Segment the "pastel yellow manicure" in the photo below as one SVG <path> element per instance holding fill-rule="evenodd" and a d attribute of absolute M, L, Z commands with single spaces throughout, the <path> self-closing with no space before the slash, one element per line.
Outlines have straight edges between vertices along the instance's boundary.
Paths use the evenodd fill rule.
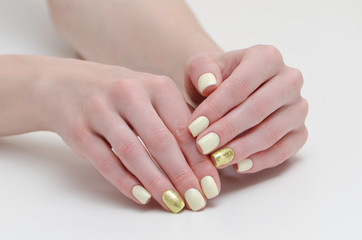
<path fill-rule="evenodd" d="M 185 193 L 185 198 L 187 202 L 189 207 L 194 211 L 197 211 L 205 207 L 206 203 L 204 198 L 200 192 L 197 189 L 193 188 L 189 188 Z"/>
<path fill-rule="evenodd" d="M 203 93 L 204 90 L 208 87 L 214 85 L 216 85 L 216 80 L 215 76 L 211 73 L 205 73 L 200 76 L 198 80 L 198 87 L 200 92 Z"/>
<path fill-rule="evenodd" d="M 213 177 L 209 176 L 206 176 L 202 178 L 201 182 L 201 186 L 204 193 L 208 200 L 209 199 L 216 197 L 219 193 L 219 191 L 215 181 Z"/>
<path fill-rule="evenodd" d="M 245 159 L 241 161 L 242 162 L 237 163 L 237 172 L 243 172 L 248 170 L 252 168 L 253 164 L 252 160 L 250 159 Z"/>
<path fill-rule="evenodd" d="M 194 137 L 196 137 L 198 135 L 209 126 L 209 122 L 208 118 L 204 116 L 200 116 L 191 123 L 188 127 L 189 130 L 193 136 Z"/>
<path fill-rule="evenodd" d="M 139 185 L 137 185 L 132 188 L 132 193 L 135 198 L 140 202 L 143 204 L 146 204 L 149 199 L 151 198 L 151 194 L 143 187 Z"/>
<path fill-rule="evenodd" d="M 234 158 L 234 153 L 232 149 L 228 148 L 223 148 L 218 151 L 213 153 L 212 156 L 215 161 L 215 166 L 218 167 L 219 167 L 231 162 Z"/>
<path fill-rule="evenodd" d="M 198 144 L 202 150 L 203 154 L 208 154 L 212 151 L 218 146 L 220 141 L 219 137 L 216 133 L 212 132 L 209 133 L 203 137 L 198 141 Z"/>
<path fill-rule="evenodd" d="M 177 213 L 183 209 L 185 205 L 184 201 L 182 199 L 178 193 L 173 190 L 168 190 L 164 192 L 162 196 L 162 200 L 172 213 Z"/>

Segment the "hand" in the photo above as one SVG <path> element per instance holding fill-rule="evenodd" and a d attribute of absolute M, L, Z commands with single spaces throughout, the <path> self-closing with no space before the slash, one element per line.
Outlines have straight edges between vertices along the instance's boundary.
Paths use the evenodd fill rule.
<path fill-rule="evenodd" d="M 281 54 L 275 47 L 258 45 L 246 49 L 233 51 L 216 55 L 201 54 L 193 56 L 187 61 L 185 69 L 185 88 L 190 98 L 195 102 L 200 104 L 192 114 L 189 123 L 189 128 L 192 134 L 197 137 L 197 148 L 204 154 L 211 154 L 217 168 L 223 168 L 235 163 L 234 168 L 237 172 L 248 173 L 255 172 L 278 165 L 293 155 L 303 146 L 307 139 L 307 130 L 304 124 L 308 110 L 307 101 L 301 97 L 300 93 L 303 82 L 302 74 L 299 70 L 288 67 L 284 64 Z"/>
<path fill-rule="evenodd" d="M 151 196 L 159 202 L 164 208 L 173 212 L 178 212 L 184 207 L 184 203 L 179 194 L 185 199 L 189 208 L 196 211 L 202 209 L 206 203 L 203 193 L 209 198 L 215 197 L 219 193 L 220 185 L 218 174 L 208 157 L 203 155 L 198 152 L 193 139 L 187 129 L 187 123 L 191 113 L 184 99 L 174 83 L 166 77 L 137 72 L 124 68 L 74 60 L 58 60 L 48 66 L 43 80 L 38 83 L 38 95 L 44 97 L 43 101 L 50 116 L 51 129 L 60 135 L 67 144 L 81 156 L 92 162 L 102 175 L 125 195 L 136 202 L 144 204 L 148 202 Z M 137 135 L 142 139 L 155 161 L 154 163 L 137 137 Z M 156 164 L 163 170 L 167 177 L 161 171 Z"/>

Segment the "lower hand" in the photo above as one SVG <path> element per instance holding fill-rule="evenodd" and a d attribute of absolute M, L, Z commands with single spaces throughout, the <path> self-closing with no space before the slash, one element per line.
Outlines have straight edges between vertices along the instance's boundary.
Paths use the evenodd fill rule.
<path fill-rule="evenodd" d="M 48 129 L 57 132 L 69 146 L 82 157 L 92 162 L 102 175 L 126 196 L 138 203 L 144 204 L 148 202 L 151 196 L 159 202 L 164 208 L 173 212 L 178 212 L 185 206 L 182 198 L 186 200 L 188 207 L 196 211 L 204 208 L 206 201 L 204 196 L 211 198 L 216 196 L 220 189 L 220 183 L 217 171 L 207 157 L 198 152 L 193 139 L 187 129 L 187 123 L 191 114 L 184 99 L 174 83 L 166 77 L 137 72 L 124 68 L 74 60 L 58 60 L 54 62 L 47 61 L 44 76 L 38 84 L 38 95 L 43 97 L 42 102 L 50 116 Z M 137 137 L 137 135 L 143 140 L 155 162 L 151 158 Z M 161 172 L 156 163 L 163 170 L 167 177 Z"/>

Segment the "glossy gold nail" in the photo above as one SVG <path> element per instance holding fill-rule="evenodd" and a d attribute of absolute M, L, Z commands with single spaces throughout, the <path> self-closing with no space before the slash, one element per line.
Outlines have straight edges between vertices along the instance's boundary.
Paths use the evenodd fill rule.
<path fill-rule="evenodd" d="M 165 204 L 170 210 L 171 212 L 176 213 L 177 213 L 183 209 L 185 205 L 184 201 L 182 199 L 178 193 L 173 190 L 168 190 L 164 192 L 162 196 L 162 200 Z"/>
<path fill-rule="evenodd" d="M 213 159 L 215 160 L 215 166 L 218 167 L 219 167 L 226 164 L 230 162 L 234 159 L 234 153 L 232 149 L 228 148 L 224 148 L 222 149 L 217 151 L 212 154 Z"/>

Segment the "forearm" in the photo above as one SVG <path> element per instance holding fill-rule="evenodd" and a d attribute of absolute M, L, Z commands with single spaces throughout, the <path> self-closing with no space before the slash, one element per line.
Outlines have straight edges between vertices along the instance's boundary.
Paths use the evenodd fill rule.
<path fill-rule="evenodd" d="M 38 83 L 41 78 L 40 71 L 39 72 L 40 66 L 44 67 L 44 62 L 41 61 L 42 57 L 13 55 L 1 55 L 0 58 L 0 136 L 13 135 L 32 131 L 43 130 L 48 130 L 46 120 L 44 116 L 44 112 L 42 95 Z"/>
<path fill-rule="evenodd" d="M 181 89 L 183 85 L 183 66 L 186 59 L 193 54 L 200 52 L 221 52 L 220 48 L 214 43 L 204 31 L 184 1 L 178 0 L 108 0 L 100 1 L 78 0 L 48 0 L 54 23 L 60 33 L 78 52 L 81 56 L 89 60 L 124 66 L 141 71 L 167 75 L 174 79 Z"/>

